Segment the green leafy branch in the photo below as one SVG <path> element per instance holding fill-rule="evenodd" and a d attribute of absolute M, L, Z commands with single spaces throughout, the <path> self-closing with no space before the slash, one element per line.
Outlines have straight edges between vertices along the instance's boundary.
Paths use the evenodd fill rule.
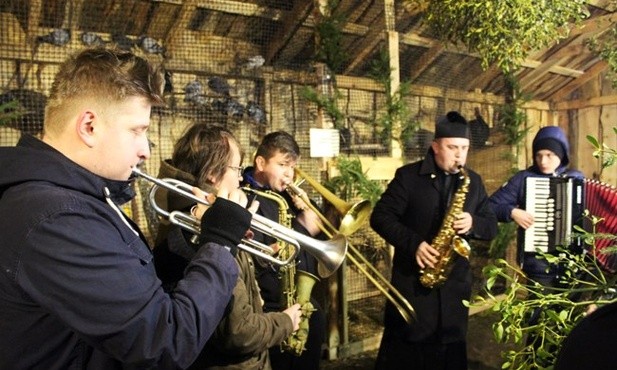
<path fill-rule="evenodd" d="M 607 31 L 606 35 L 602 35 L 601 37 L 595 36 L 585 41 L 585 43 L 589 50 L 598 54 L 600 58 L 607 62 L 609 69 L 607 77 L 612 81 L 612 87 L 617 89 L 617 28 L 614 27 Z"/>
<path fill-rule="evenodd" d="M 383 48 L 377 58 L 371 61 L 369 76 L 378 83 L 383 86 L 385 94 L 385 102 L 383 114 L 379 115 L 376 121 L 377 126 L 381 129 L 379 134 L 381 143 L 387 144 L 393 139 L 399 142 L 402 147 L 413 135 L 418 130 L 420 126 L 419 122 L 412 118 L 408 103 L 405 99 L 410 95 L 411 89 L 411 82 L 401 82 L 398 87 L 397 91 L 392 91 L 392 82 L 389 52 Z M 400 135 L 394 135 L 394 129 L 396 124 L 400 124 Z"/>
<path fill-rule="evenodd" d="M 315 26 L 315 30 L 317 38 L 316 42 L 315 59 L 316 61 L 325 63 L 333 72 L 341 72 L 342 67 L 348 59 L 341 44 L 343 37 L 343 28 L 346 23 L 346 17 L 339 13 L 334 12 L 340 1 L 338 0 L 328 0 L 326 7 L 326 11 L 324 15 L 319 18 Z"/>
<path fill-rule="evenodd" d="M 496 64 L 503 72 L 516 71 L 532 51 L 548 46 L 567 36 L 571 23 L 580 21 L 588 17 L 589 13 L 586 6 L 587 0 L 557 0 L 549 1 L 515 0 L 506 1 L 498 0 L 444 0 L 427 2 L 426 0 L 407 0 L 407 2 L 418 2 L 420 7 L 426 6 L 425 19 L 433 34 L 445 41 L 455 44 L 462 43 L 472 52 L 477 52 L 481 59 L 483 68 L 487 69 L 489 65 Z"/>
<path fill-rule="evenodd" d="M 587 135 L 586 137 L 588 141 L 592 144 L 595 149 L 593 153 L 593 157 L 596 158 L 601 159 L 601 163 L 602 169 L 609 167 L 615 164 L 617 160 L 617 150 L 609 147 L 604 143 L 600 143 L 598 139 L 591 135 Z M 613 131 L 617 136 L 617 128 L 613 126 Z"/>
<path fill-rule="evenodd" d="M 503 369 L 551 369 L 564 339 L 578 322 L 585 316 L 591 307 L 617 302 L 615 294 L 615 281 L 617 277 L 601 269 L 595 257 L 594 250 L 597 240 L 607 238 L 615 240 L 615 235 L 596 234 L 597 224 L 604 221 L 585 212 L 585 217 L 591 221 L 592 233 L 576 226 L 576 234 L 572 237 L 580 237 L 589 248 L 592 253 L 575 253 L 566 248 L 558 247 L 558 254 L 539 253 L 539 258 L 544 259 L 550 264 L 562 266 L 563 272 L 557 287 L 548 287 L 526 278 L 522 270 L 501 259 L 483 269 L 483 273 L 487 278 L 485 290 L 486 297 L 476 297 L 474 303 L 464 302 L 470 306 L 490 304 L 492 311 L 500 313 L 500 319 L 493 323 L 492 329 L 496 340 L 501 343 L 513 343 L 516 348 L 502 353 L 504 357 Z M 497 281 L 505 281 L 507 286 L 503 299 L 499 299 L 491 290 Z"/>
<path fill-rule="evenodd" d="M 338 89 L 334 88 L 333 91 L 332 96 L 321 94 L 314 88 L 309 86 L 303 86 L 300 91 L 301 96 L 310 102 L 316 104 L 317 108 L 323 111 L 332 121 L 334 128 L 341 130 L 344 126 L 345 116 L 338 106 L 337 101 L 342 98 L 342 96 Z"/>
<path fill-rule="evenodd" d="M 340 174 L 331 178 L 323 185 L 331 191 L 346 200 L 350 200 L 356 197 L 363 199 L 369 200 L 374 207 L 384 190 L 380 182 L 368 179 L 366 172 L 363 171 L 361 161 L 357 158 L 353 158 L 339 157 L 336 161 L 336 166 Z"/>
<path fill-rule="evenodd" d="M 0 126 L 4 126 L 13 120 L 21 116 L 24 112 L 24 110 L 17 100 L 13 100 L 2 104 L 0 104 Z"/>

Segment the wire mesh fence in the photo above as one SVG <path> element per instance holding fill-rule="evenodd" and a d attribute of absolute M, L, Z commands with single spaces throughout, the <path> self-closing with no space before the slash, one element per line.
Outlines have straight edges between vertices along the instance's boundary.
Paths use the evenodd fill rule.
<path fill-rule="evenodd" d="M 335 15 L 321 20 L 307 1 L 261 0 L 246 1 L 110 0 L 89 1 L 63 0 L 5 0 L 0 3 L 0 104 L 17 101 L 22 109 L 18 117 L 6 121 L 0 129 L 0 146 L 15 145 L 22 134 L 41 135 L 43 131 L 44 105 L 59 64 L 70 54 L 87 47 L 104 46 L 130 50 L 161 67 L 166 77 L 165 92 L 167 106 L 153 109 L 150 128 L 151 156 L 143 170 L 156 176 L 161 161 L 171 156 L 174 143 L 190 125 L 199 122 L 224 125 L 234 133 L 245 154 L 243 165 L 250 165 L 254 151 L 265 133 L 283 129 L 294 135 L 302 151 L 300 167 L 320 182 L 327 176 L 322 158 L 310 158 L 311 143 L 309 129 L 315 127 L 339 129 L 340 157 L 371 157 L 379 168 L 381 161 L 392 157 L 393 144 L 401 149 L 400 165 L 423 157 L 431 143 L 435 117 L 451 110 L 458 110 L 470 120 L 475 119 L 472 159 L 493 190 L 503 181 L 501 152 L 510 150 L 507 146 L 492 145 L 489 131 L 495 129 L 497 103 L 469 101 L 466 93 L 453 85 L 474 70 L 452 70 L 451 74 L 430 73 L 406 90 L 390 91 L 392 58 L 400 62 L 399 80 L 404 86 L 413 73 L 414 49 L 401 41 L 401 54 L 382 56 L 388 45 L 381 32 L 388 30 L 383 1 L 346 1 L 331 11 Z M 347 264 L 344 284 L 349 308 L 349 341 L 361 340 L 380 333 L 384 296 L 356 266 Z M 351 238 L 352 243 L 385 278 L 389 278 L 391 263 L 388 245 L 366 225 Z M 152 239 L 158 218 L 147 204 L 148 183 L 139 180 L 135 185 L 138 197 L 124 208 Z M 401 32 L 417 25 L 419 20 L 412 17 L 394 26 Z M 393 120 L 410 129 L 409 135 L 399 135 Z M 315 189 L 305 189 L 322 206 L 324 201 Z M 332 68 L 324 67 L 324 58 L 319 52 L 331 53 L 325 60 L 336 63 Z M 441 88 L 427 88 L 419 84 L 434 82 Z M 327 40 L 337 41 L 334 48 L 326 49 Z M 328 33 L 321 29 L 338 25 Z M 375 179 L 388 183 L 388 177 Z"/>

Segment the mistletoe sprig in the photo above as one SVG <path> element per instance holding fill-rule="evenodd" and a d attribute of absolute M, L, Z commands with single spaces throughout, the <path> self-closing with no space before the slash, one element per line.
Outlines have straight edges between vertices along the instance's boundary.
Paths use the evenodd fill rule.
<path fill-rule="evenodd" d="M 551 369 L 555 361 L 564 340 L 577 323 L 584 318 L 593 307 L 617 302 L 615 285 L 617 276 L 602 269 L 595 256 L 594 250 L 597 239 L 616 239 L 615 235 L 596 234 L 596 225 L 604 220 L 585 212 L 584 216 L 592 223 L 592 232 L 588 232 L 577 226 L 574 237 L 580 237 L 587 246 L 588 253 L 576 253 L 567 248 L 557 247 L 558 254 L 539 253 L 539 258 L 544 259 L 551 264 L 561 266 L 562 272 L 557 287 L 548 287 L 526 278 L 522 270 L 501 259 L 483 269 L 483 273 L 487 280 L 485 289 L 486 297 L 476 297 L 473 303 L 465 302 L 468 306 L 485 305 L 488 301 L 493 312 L 499 312 L 500 318 L 491 326 L 496 340 L 501 343 L 513 343 L 515 348 L 501 353 L 504 358 L 503 369 Z M 497 281 L 505 281 L 507 287 L 502 300 L 491 291 Z M 604 248 L 603 252 L 610 252 L 610 248 Z"/>
<path fill-rule="evenodd" d="M 593 157 L 597 158 L 602 160 L 602 169 L 609 167 L 613 165 L 617 162 L 617 150 L 609 147 L 604 143 L 600 143 L 600 141 L 595 137 L 591 135 L 587 135 L 586 137 L 589 142 L 593 145 L 595 149 L 593 153 Z M 613 131 L 617 136 L 617 127 L 613 127 Z"/>
<path fill-rule="evenodd" d="M 425 19 L 432 32 L 446 42 L 455 44 L 463 43 L 470 51 L 479 53 L 484 70 L 494 63 L 504 72 L 516 70 L 532 51 L 548 46 L 567 36 L 571 25 L 588 17 L 587 0 L 557 0 L 547 1 L 525 0 L 443 0 L 426 2 L 426 0 L 407 0 L 407 2 L 417 2 L 426 8 Z"/>

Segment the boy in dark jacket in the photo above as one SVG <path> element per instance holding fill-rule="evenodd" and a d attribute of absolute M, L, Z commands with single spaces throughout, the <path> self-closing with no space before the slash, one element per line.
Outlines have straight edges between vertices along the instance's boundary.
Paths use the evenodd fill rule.
<path fill-rule="evenodd" d="M 238 269 L 231 253 L 248 229 L 252 215 L 241 206 L 220 197 L 203 215 L 199 249 L 187 267 L 185 276 L 171 293 L 166 293 L 156 275 L 150 250 L 138 227 L 118 207 L 134 197 L 129 181 L 133 168 L 150 156 L 147 136 L 151 107 L 162 103 L 163 77 L 144 60 L 131 53 L 102 49 L 86 50 L 70 58 L 60 67 L 52 86 L 46 109 L 43 140 L 24 135 L 16 147 L 0 148 L 0 262 L 2 269 L 0 282 L 0 369 L 56 369 L 185 368 L 195 360 L 225 312 L 238 275 Z"/>
<path fill-rule="evenodd" d="M 243 175 L 243 185 L 261 192 L 270 191 L 278 195 L 283 207 L 278 202 L 263 196 L 257 196 L 259 203 L 258 214 L 280 223 L 281 212 L 291 219 L 291 228 L 308 236 L 316 236 L 321 232 L 320 225 L 321 221 L 314 211 L 309 208 L 298 195 L 291 196 L 286 190 L 289 184 L 293 184 L 295 173 L 294 169 L 300 159 L 300 149 L 293 136 L 285 131 L 276 131 L 268 134 L 263 138 L 256 152 L 252 167 L 247 168 Z M 298 356 L 287 351 L 282 352 L 280 346 L 274 346 L 269 350 L 273 370 L 315 370 L 319 369 L 325 333 L 325 314 L 316 300 L 312 299 L 310 303 L 315 310 L 310 313 L 310 317 L 302 322 L 299 332 L 305 340 L 304 351 Z M 266 312 L 279 311 L 283 308 L 282 294 L 288 290 L 282 282 L 282 269 L 255 257 L 257 278 Z M 296 260 L 297 264 L 296 269 L 307 273 L 317 281 L 317 260 L 304 249 L 301 249 Z M 275 242 L 261 233 L 256 233 L 255 238 L 267 244 Z M 304 330 L 308 324 L 308 333 Z M 286 212 L 281 208 L 287 208 Z"/>
<path fill-rule="evenodd" d="M 490 196 L 489 200 L 499 222 L 509 222 L 513 221 L 522 229 L 527 229 L 534 223 L 533 215 L 525 209 L 525 182 L 528 177 L 572 177 L 583 178 L 582 173 L 576 170 L 568 169 L 569 159 L 569 145 L 564 132 L 558 126 L 548 126 L 540 129 L 533 140 L 532 146 L 534 158 L 534 163 L 528 168 L 517 173 Z M 535 258 L 537 253 L 518 250 L 518 260 L 527 276 L 535 281 L 545 285 L 553 285 L 557 273 L 554 267 L 549 270 L 547 260 Z"/>

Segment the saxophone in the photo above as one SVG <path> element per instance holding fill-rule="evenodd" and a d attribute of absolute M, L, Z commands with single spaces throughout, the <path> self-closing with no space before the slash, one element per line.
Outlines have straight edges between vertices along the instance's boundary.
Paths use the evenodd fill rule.
<path fill-rule="evenodd" d="M 295 355 L 300 356 L 305 349 L 309 329 L 308 320 L 315 309 L 310 301 L 312 288 L 319 279 L 315 276 L 307 272 L 300 270 L 296 271 L 296 267 L 294 262 L 287 265 L 280 267 L 281 291 L 281 304 L 284 309 L 288 308 L 297 303 L 301 304 L 302 315 L 298 330 L 293 333 L 281 343 L 281 350 Z M 280 195 L 275 192 L 267 190 L 264 191 L 252 189 L 247 187 L 245 190 L 271 200 L 278 204 L 278 223 L 288 228 L 292 227 L 291 223 L 293 218 L 286 200 Z M 278 242 L 278 254 L 280 259 L 283 260 L 290 258 L 293 247 L 289 244 L 279 240 Z"/>
<path fill-rule="evenodd" d="M 463 167 L 459 165 L 459 172 L 462 183 L 457 190 L 442 222 L 441 228 L 430 245 L 439 252 L 438 260 L 434 267 L 428 267 L 422 270 L 420 280 L 423 286 L 429 288 L 433 288 L 439 286 L 445 282 L 451 270 L 455 252 L 462 257 L 469 258 L 470 248 L 466 240 L 456 234 L 456 230 L 452 226 L 458 215 L 462 213 L 467 193 L 469 188 L 470 178 Z"/>

